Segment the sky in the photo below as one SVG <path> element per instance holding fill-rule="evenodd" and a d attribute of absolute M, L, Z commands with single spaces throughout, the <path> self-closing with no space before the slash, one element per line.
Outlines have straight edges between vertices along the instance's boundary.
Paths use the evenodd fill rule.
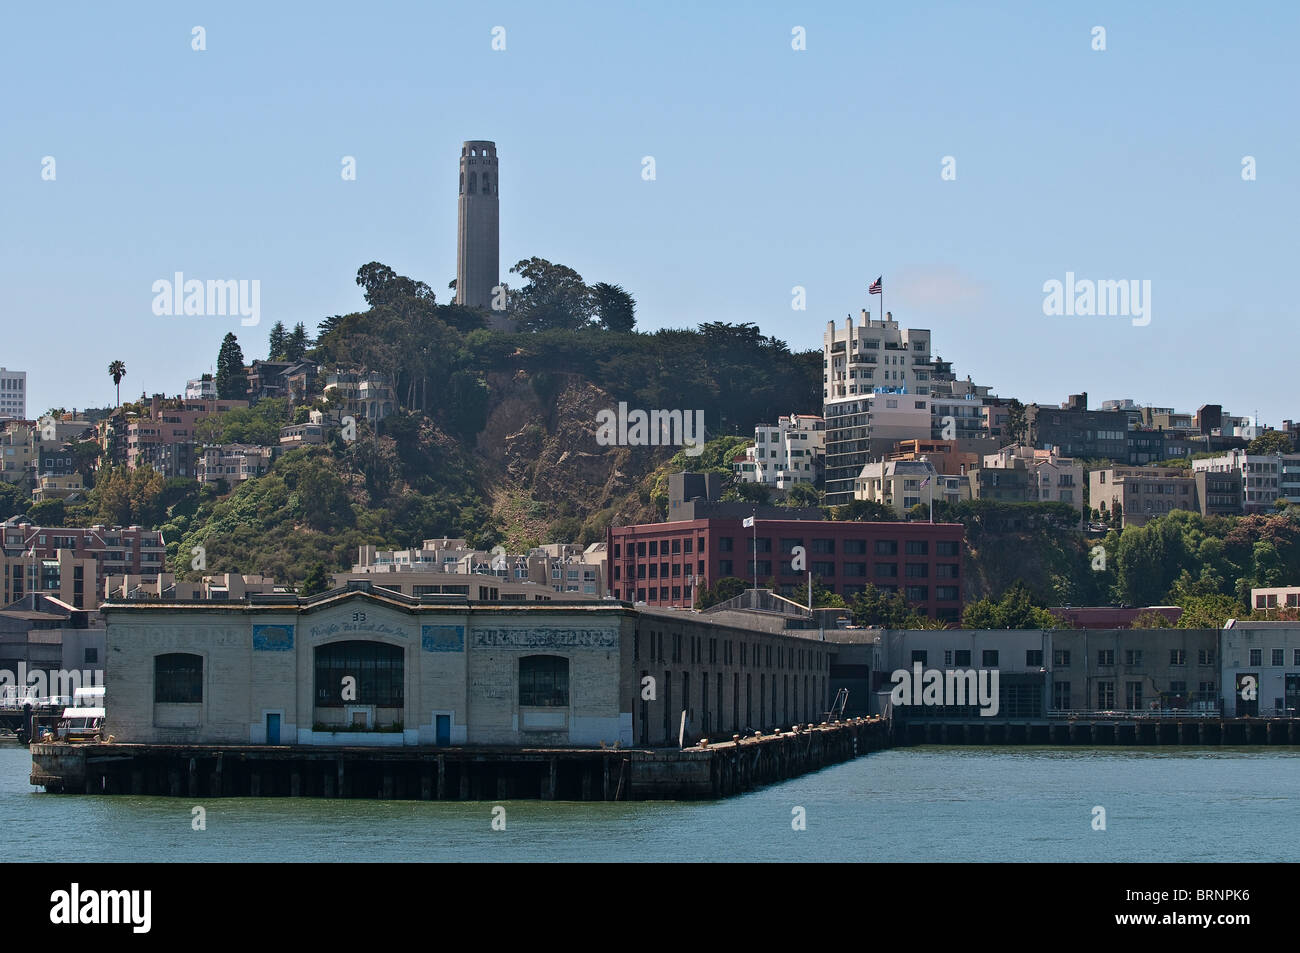
<path fill-rule="evenodd" d="M 110 360 L 127 363 L 122 396 L 182 391 L 187 380 L 213 368 L 222 336 L 233 330 L 248 360 L 264 356 L 272 323 L 307 324 L 365 307 L 354 275 L 371 260 L 428 283 L 445 303 L 455 271 L 457 164 L 463 140 L 495 140 L 500 160 L 501 268 L 534 254 L 631 291 L 642 330 L 748 320 L 798 350 L 820 348 L 826 322 L 881 304 L 866 286 L 883 275 L 884 306 L 903 326 L 931 328 L 934 353 L 1002 396 L 1058 404 L 1073 392 L 1188 410 L 1210 402 L 1273 425 L 1300 416 L 1282 362 L 1296 336 L 1294 237 L 1300 210 L 1300 135 L 1295 102 L 1300 5 L 1273 1 L 1232 8 L 1206 2 L 943 3 L 779 2 L 249 3 L 3 4 L 0 15 L 0 366 L 29 372 L 29 411 L 113 404 Z M 187 278 L 260 281 L 260 325 L 244 328 L 238 316 L 154 315 L 154 282 L 179 272 Z M 1046 282 L 1087 279 L 1150 282 L 1149 317 L 1045 314 Z M 342 177 L 344 156 L 355 159 L 355 180 Z"/>

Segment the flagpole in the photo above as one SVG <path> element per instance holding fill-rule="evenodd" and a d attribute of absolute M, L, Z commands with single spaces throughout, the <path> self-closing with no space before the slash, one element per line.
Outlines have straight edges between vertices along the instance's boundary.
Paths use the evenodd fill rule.
<path fill-rule="evenodd" d="M 757 555 L 758 553 L 756 545 L 756 508 L 755 506 L 751 520 L 751 524 L 753 531 L 753 565 L 754 589 L 758 590 L 757 581 Z"/>

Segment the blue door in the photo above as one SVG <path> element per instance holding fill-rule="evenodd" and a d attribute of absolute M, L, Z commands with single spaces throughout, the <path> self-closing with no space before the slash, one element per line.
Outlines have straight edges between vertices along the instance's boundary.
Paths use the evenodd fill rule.
<path fill-rule="evenodd" d="M 447 715 L 436 715 L 436 744 L 439 746 L 446 746 L 450 745 L 450 717 Z"/>
<path fill-rule="evenodd" d="M 266 715 L 266 743 L 270 745 L 280 745 L 280 726 L 281 716 L 277 713 Z"/>

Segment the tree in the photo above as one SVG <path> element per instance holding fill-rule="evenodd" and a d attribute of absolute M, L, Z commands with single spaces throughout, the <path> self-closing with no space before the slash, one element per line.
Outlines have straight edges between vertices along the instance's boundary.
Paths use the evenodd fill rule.
<path fill-rule="evenodd" d="M 1120 535 L 1115 556 L 1118 594 L 1121 600 L 1128 605 L 1141 606 L 1162 604 L 1171 587 L 1182 571 L 1193 562 L 1188 549 L 1188 541 L 1177 518 L 1165 517 L 1155 519 L 1143 526 L 1127 526 Z"/>
<path fill-rule="evenodd" d="M 120 395 L 120 383 L 122 378 L 126 376 L 126 366 L 122 360 L 114 360 L 108 366 L 108 373 L 113 380 L 116 389 L 117 397 L 117 406 L 121 406 Z"/>
<path fill-rule="evenodd" d="M 1177 623 L 1177 628 L 1222 628 L 1229 618 L 1247 618 L 1251 612 L 1246 606 L 1230 596 L 1218 594 L 1185 598 L 1180 604 L 1184 610 Z"/>
<path fill-rule="evenodd" d="M 1250 455 L 1271 455 L 1279 453 L 1291 453 L 1295 450 L 1291 437 L 1283 431 L 1270 430 L 1262 433 L 1249 444 L 1245 452 Z"/>
<path fill-rule="evenodd" d="M 294 362 L 301 361 L 311 343 L 307 335 L 305 326 L 303 322 L 298 322 L 288 336 L 284 348 L 284 360 Z"/>
<path fill-rule="evenodd" d="M 509 271 L 520 275 L 529 282 L 515 294 L 511 309 L 522 331 L 543 331 L 553 329 L 577 329 L 590 324 L 595 306 L 591 290 L 584 283 L 581 275 L 572 269 L 537 257 L 518 261 Z"/>
<path fill-rule="evenodd" d="M 1012 398 L 1007 402 L 1007 435 L 1011 438 L 1009 442 L 1018 444 L 1027 443 L 1028 423 L 1025 406 L 1018 399 Z"/>
<path fill-rule="evenodd" d="M 793 507 L 802 507 L 813 508 L 819 506 L 821 499 L 820 495 L 814 486 L 809 483 L 795 483 L 787 492 L 785 505 Z"/>
<path fill-rule="evenodd" d="M 749 588 L 749 583 L 736 577 L 725 577 L 720 579 L 711 587 L 698 588 L 695 608 L 704 609 L 733 598 Z"/>
<path fill-rule="evenodd" d="M 247 398 L 249 387 L 242 351 L 233 332 L 228 332 L 223 339 L 217 360 L 215 380 L 218 399 L 235 400 Z"/>
<path fill-rule="evenodd" d="M 921 614 L 913 607 L 907 603 L 902 593 L 897 590 L 890 594 L 885 593 L 869 583 L 862 592 L 854 594 L 849 603 L 855 624 L 862 626 L 879 626 L 887 628 L 921 628 Z"/>
<path fill-rule="evenodd" d="M 872 500 L 855 500 L 850 503 L 837 506 L 831 508 L 831 518 L 836 521 L 860 521 L 869 522 L 898 521 L 898 515 L 892 508 L 881 502 Z"/>
<path fill-rule="evenodd" d="M 1053 629 L 1061 626 L 1060 620 L 1046 609 L 1033 604 L 1029 591 L 1020 583 L 1015 583 L 1003 593 L 1001 599 L 995 601 L 988 597 L 969 604 L 963 614 L 962 623 L 964 628 L 977 629 Z"/>
<path fill-rule="evenodd" d="M 591 295 L 599 322 L 609 331 L 626 333 L 632 331 L 635 325 L 635 300 L 620 285 L 601 282 L 591 286 Z"/>
<path fill-rule="evenodd" d="M 313 565 L 300 587 L 300 595 L 305 596 L 316 595 L 328 591 L 330 585 L 324 564 L 318 562 Z"/>
<path fill-rule="evenodd" d="M 360 268 L 356 278 L 357 285 L 363 287 L 366 301 L 373 308 L 380 308 L 392 305 L 404 299 L 413 299 L 431 306 L 435 303 L 435 294 L 427 284 L 399 275 L 389 267 L 378 262 L 370 262 Z"/>
<path fill-rule="evenodd" d="M 195 429 L 202 442 L 215 444 L 238 443 L 271 446 L 278 444 L 280 428 L 288 422 L 288 403 L 286 398 L 267 398 L 248 408 L 235 408 L 223 414 L 214 414 L 200 419 Z"/>
<path fill-rule="evenodd" d="M 844 598 L 827 587 L 820 577 L 814 577 L 813 586 L 813 608 L 848 608 L 847 604 Z M 807 595 L 806 585 L 795 600 L 802 603 Z M 770 589 L 776 587 L 769 584 Z"/>
<path fill-rule="evenodd" d="M 1165 614 L 1152 608 L 1147 608 L 1134 617 L 1130 627 L 1136 629 L 1170 628 L 1174 627 Z"/>
<path fill-rule="evenodd" d="M 27 514 L 34 524 L 41 527 L 63 527 L 65 519 L 65 502 L 60 499 L 49 499 L 33 504 Z"/>
<path fill-rule="evenodd" d="M 739 501 L 761 505 L 766 505 L 770 502 L 771 488 L 764 484 L 739 481 L 724 495 L 724 499 L 734 499 Z"/>
<path fill-rule="evenodd" d="M 7 518 L 14 515 L 19 515 L 27 511 L 31 505 L 29 494 L 14 484 L 4 481 L 0 481 L 0 516 Z"/>
<path fill-rule="evenodd" d="M 288 335 L 283 323 L 277 320 L 271 329 L 269 336 L 268 361 L 279 361 L 284 360 L 285 346 Z"/>
<path fill-rule="evenodd" d="M 135 524 L 155 527 L 164 517 L 163 493 L 167 483 L 162 474 L 148 467 L 129 470 L 125 467 L 116 467 L 100 472 L 94 489 L 89 496 L 90 511 L 100 523 L 123 526 Z"/>

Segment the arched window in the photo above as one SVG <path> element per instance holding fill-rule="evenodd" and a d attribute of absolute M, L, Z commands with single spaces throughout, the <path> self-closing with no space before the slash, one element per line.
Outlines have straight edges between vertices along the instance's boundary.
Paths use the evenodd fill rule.
<path fill-rule="evenodd" d="M 173 653 L 155 656 L 155 703 L 202 703 L 203 689 L 203 661 L 202 656 L 184 653 Z"/>
<path fill-rule="evenodd" d="M 557 656 L 539 655 L 522 657 L 519 662 L 519 705 L 535 707 L 567 707 L 569 703 L 569 662 L 567 658 Z"/>
<path fill-rule="evenodd" d="M 472 194 L 477 191 L 477 176 L 476 172 L 470 172 L 469 191 Z"/>
<path fill-rule="evenodd" d="M 318 646 L 315 651 L 315 704 L 319 707 L 342 707 L 349 704 L 370 705 L 388 708 L 399 708 L 404 706 L 404 650 L 400 647 L 372 641 L 344 641 Z M 347 685 L 356 689 L 344 697 L 345 677 L 354 680 Z"/>

